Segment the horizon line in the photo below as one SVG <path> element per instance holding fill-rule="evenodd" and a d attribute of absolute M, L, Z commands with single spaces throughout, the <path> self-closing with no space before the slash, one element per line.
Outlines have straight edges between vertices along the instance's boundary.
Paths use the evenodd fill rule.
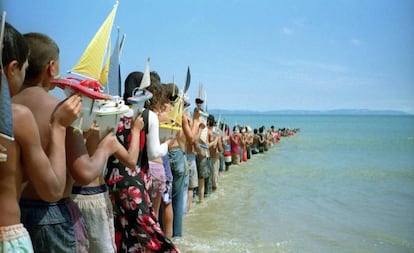
<path fill-rule="evenodd" d="M 278 114 L 332 114 L 367 115 L 414 115 L 414 114 L 406 111 L 393 109 L 291 109 L 269 110 L 265 111 L 261 110 L 237 109 L 212 109 L 208 110 L 215 113 L 251 113 L 268 114 L 273 113 Z"/>

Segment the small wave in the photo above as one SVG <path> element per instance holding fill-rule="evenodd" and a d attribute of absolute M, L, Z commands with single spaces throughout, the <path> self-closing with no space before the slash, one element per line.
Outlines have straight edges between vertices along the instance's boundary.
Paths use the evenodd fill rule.
<path fill-rule="evenodd" d="M 292 252 L 291 248 L 292 244 L 288 241 L 272 242 L 248 242 L 230 238 L 223 238 L 218 240 L 210 241 L 206 240 L 202 240 L 199 238 L 194 238 L 190 236 L 173 240 L 174 242 L 179 248 L 183 253 L 193 253 L 216 252 L 238 252 L 242 253 L 265 252 Z"/>

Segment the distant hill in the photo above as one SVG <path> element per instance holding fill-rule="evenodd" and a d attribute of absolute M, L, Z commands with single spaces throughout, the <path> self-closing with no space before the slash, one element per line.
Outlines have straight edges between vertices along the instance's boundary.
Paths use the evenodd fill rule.
<path fill-rule="evenodd" d="M 215 115 L 221 114 L 242 115 L 250 114 L 273 115 L 414 115 L 412 114 L 401 111 L 395 110 L 380 110 L 358 109 L 347 109 L 325 110 L 280 110 L 264 111 L 242 110 L 228 110 L 212 109 L 207 112 Z"/>

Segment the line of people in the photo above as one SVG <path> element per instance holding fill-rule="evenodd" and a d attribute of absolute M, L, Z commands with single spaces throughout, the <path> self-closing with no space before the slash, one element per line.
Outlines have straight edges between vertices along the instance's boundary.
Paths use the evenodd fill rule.
<path fill-rule="evenodd" d="M 70 126 L 79 115 L 82 101 L 80 96 L 75 94 L 61 102 L 47 92 L 52 88 L 51 81 L 59 72 L 59 49 L 56 43 L 47 35 L 39 33 L 20 34 L 14 27 L 6 22 L 4 34 L 2 62 L 2 69 L 7 81 L 1 85 L 9 85 L 11 91 L 15 142 L 1 138 L 2 152 L 7 152 L 7 160 L 0 163 L 0 252 L 180 252 L 163 232 L 154 213 L 153 201 L 149 195 L 153 187 L 149 172 L 149 159 L 156 160 L 167 153 L 171 138 L 160 144 L 158 137 L 158 115 L 154 112 L 164 101 L 164 87 L 155 81 L 151 87 L 154 97 L 146 105 L 144 112 L 136 118 L 122 121 L 123 125 L 118 127 L 117 135 L 110 132 L 100 141 L 98 128 L 94 127 L 82 135 L 76 134 Z M 140 80 L 132 79 L 132 84 L 138 87 Z M 116 173 L 114 164 L 122 164 Z"/>
<path fill-rule="evenodd" d="M 98 125 L 81 135 L 76 134 L 70 126 L 80 113 L 81 99 L 80 95 L 74 95 L 61 102 L 47 92 L 52 88 L 51 81 L 59 72 L 59 48 L 51 38 L 42 33 L 30 33 L 23 35 L 6 22 L 4 45 L 2 61 L 12 97 L 15 142 L 2 140 L 1 144 L 8 156 L 6 162 L 1 162 L 0 228 L 0 240 L 6 252 L 136 252 L 180 252 L 169 238 L 182 236 L 182 217 L 186 206 L 185 197 L 189 188 L 193 189 L 198 184 L 194 150 L 204 154 L 198 139 L 204 124 L 199 124 L 197 112 L 192 119 L 188 113 L 189 103 L 183 116 L 182 130 L 173 138 L 160 141 L 159 122 L 168 121 L 166 114 L 177 100 L 178 88 L 173 84 L 162 84 L 158 74 L 152 71 L 149 91 L 154 95 L 145 105 L 145 110 L 134 120 L 132 110 L 123 115 L 117 127 L 117 135 L 109 133 L 100 141 Z M 143 72 L 132 72 L 125 80 L 125 102 L 139 85 L 143 76 Z M 187 164 L 194 165 L 189 173 Z"/>
<path fill-rule="evenodd" d="M 15 28 L 6 22 L 2 57 L 3 71 L 11 91 L 15 142 L 1 138 L 2 155 L 7 153 L 7 160 L 0 163 L 0 252 L 180 252 L 170 239 L 183 236 L 183 215 L 191 210 L 196 195 L 199 203 L 218 188 L 220 173 L 229 169 L 230 165 L 246 161 L 253 154 L 266 151 L 281 136 L 272 128 L 268 132 L 262 126 L 255 135 L 250 127 L 235 126 L 232 135 L 228 126 L 217 126 L 214 117 L 203 112 L 203 101 L 200 97 L 195 100 L 196 106 L 191 114 L 191 104 L 185 98 L 181 129 L 176 135 L 166 138 L 160 136 L 160 123 L 169 122 L 168 113 L 178 101 L 179 90 L 174 83 L 163 83 L 156 72 L 151 72 L 151 85 L 146 89 L 154 95 L 144 104 L 144 110 L 134 119 L 132 109 L 122 116 L 116 128 L 116 134 L 110 132 L 100 140 L 98 125 L 93 125 L 90 130 L 80 135 L 74 132 L 71 124 L 79 115 L 82 102 L 81 96 L 74 94 L 61 102 L 47 91 L 54 88 L 50 82 L 59 72 L 59 47 L 49 36 L 39 33 L 20 34 Z M 125 80 L 124 102 L 131 97 L 143 78 L 143 72 L 136 71 L 130 73 Z"/>
<path fill-rule="evenodd" d="M 202 203 L 209 194 L 216 191 L 219 185 L 219 179 L 222 172 L 229 170 L 231 165 L 238 165 L 243 162 L 247 162 L 253 155 L 266 152 L 275 144 L 279 142 L 281 137 L 290 136 L 294 135 L 300 129 L 291 129 L 285 128 L 276 130 L 273 125 L 268 129 L 264 126 L 254 129 L 247 125 L 243 126 L 237 125 L 233 126 L 231 133 L 230 126 L 216 121 L 213 115 L 203 114 L 207 117 L 201 124 L 198 135 L 196 135 L 201 148 L 195 152 L 195 160 L 194 165 L 189 167 L 195 167 L 197 172 L 198 182 L 189 185 L 189 187 L 186 211 L 190 211 L 194 196 L 198 198 L 198 203 Z M 200 98 L 196 98 L 196 107 L 194 111 L 194 115 L 203 110 L 203 105 L 204 101 Z"/>

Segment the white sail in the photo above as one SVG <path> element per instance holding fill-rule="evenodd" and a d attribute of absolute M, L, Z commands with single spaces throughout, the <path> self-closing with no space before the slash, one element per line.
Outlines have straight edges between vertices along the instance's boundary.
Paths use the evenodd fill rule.
<path fill-rule="evenodd" d="M 144 72 L 143 77 L 140 84 L 139 89 L 140 90 L 142 90 L 150 86 L 151 82 L 150 75 L 150 58 L 147 58 L 146 66 Z"/>

